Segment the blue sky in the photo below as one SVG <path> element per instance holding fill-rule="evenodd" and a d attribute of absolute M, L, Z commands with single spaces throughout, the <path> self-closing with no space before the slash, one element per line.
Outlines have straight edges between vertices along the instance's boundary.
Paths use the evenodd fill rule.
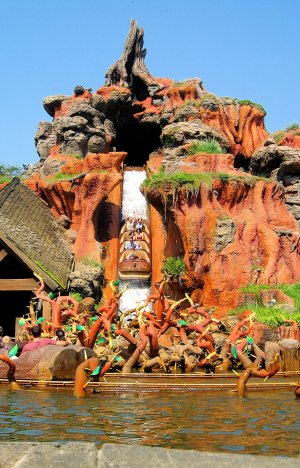
<path fill-rule="evenodd" d="M 104 82 L 105 71 L 121 54 L 132 17 L 145 29 L 146 64 L 153 75 L 169 77 L 179 80 L 197 76 L 201 77 L 207 90 L 221 96 L 229 96 L 252 100 L 262 104 L 267 110 L 266 127 L 272 132 L 300 119 L 300 64 L 299 60 L 300 2 L 296 0 L 170 0 L 53 0 L 46 2 L 39 0 L 1 0 L 0 30 L 1 42 L 0 58 L 1 110 L 0 162 L 8 164 L 32 163 L 39 160 L 32 140 L 39 120 L 51 120 L 42 107 L 42 97 L 54 94 L 71 94 L 75 85 L 79 83 L 96 91 Z"/>

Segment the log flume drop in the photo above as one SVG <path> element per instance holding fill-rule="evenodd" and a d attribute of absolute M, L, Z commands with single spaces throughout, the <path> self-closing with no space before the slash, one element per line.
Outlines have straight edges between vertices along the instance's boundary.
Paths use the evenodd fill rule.
<path fill-rule="evenodd" d="M 147 202 L 145 198 L 140 191 L 140 186 L 146 178 L 146 171 L 141 168 L 128 168 L 124 171 L 122 209 L 121 213 L 122 223 L 126 222 L 126 218 L 133 217 L 134 219 L 141 218 L 148 223 L 149 221 L 149 216 Z M 128 280 L 121 280 L 120 288 L 123 289 L 126 283 L 129 283 L 127 289 L 120 299 L 119 306 L 120 312 L 135 309 L 138 304 L 142 304 L 150 293 L 149 279 L 132 278 Z"/>

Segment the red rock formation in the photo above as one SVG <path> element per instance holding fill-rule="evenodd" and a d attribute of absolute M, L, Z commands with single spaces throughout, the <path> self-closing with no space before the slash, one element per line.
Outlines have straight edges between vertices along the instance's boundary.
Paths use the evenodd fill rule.
<path fill-rule="evenodd" d="M 60 171 L 61 175 L 65 174 L 66 181 L 55 181 L 55 175 L 50 175 L 44 178 L 37 176 L 31 179 L 25 181 L 25 183 L 44 199 L 47 201 L 54 215 L 58 217 L 65 215 L 72 221 L 72 228 L 77 234 L 73 249 L 77 259 L 88 256 L 99 260 L 99 252 L 95 235 L 95 227 L 93 223 L 93 217 L 96 209 L 104 198 L 108 196 L 116 186 L 120 184 L 122 180 L 122 176 L 120 170 L 120 166 L 127 153 L 109 153 L 107 154 L 89 154 L 83 159 L 77 159 L 70 155 L 56 155 L 48 157 L 54 161 L 63 161 Z"/>
<path fill-rule="evenodd" d="M 288 212 L 282 198 L 281 190 L 275 190 L 276 184 L 272 182 L 258 181 L 249 177 L 241 177 L 237 180 L 222 180 L 215 178 L 212 189 L 202 185 L 198 193 L 188 195 L 183 189 L 177 193 L 177 200 L 173 204 L 173 193 L 148 190 L 147 197 L 165 219 L 167 236 L 164 251 L 168 252 L 168 256 L 182 254 L 187 268 L 186 282 L 183 287 L 193 290 L 192 298 L 206 306 L 220 306 L 227 310 L 237 305 L 239 288 L 250 283 L 271 284 L 293 283 L 300 280 L 300 246 L 293 247 L 298 238 L 298 231 L 296 221 Z M 294 234 L 289 237 L 281 234 L 287 231 Z M 177 236 L 177 244 L 173 239 Z"/>
<path fill-rule="evenodd" d="M 276 132 L 272 135 L 273 137 L 276 141 L 278 145 L 283 146 L 288 146 L 293 148 L 300 149 L 300 128 L 295 128 L 295 129 L 287 131 L 282 131 L 280 130 Z"/>

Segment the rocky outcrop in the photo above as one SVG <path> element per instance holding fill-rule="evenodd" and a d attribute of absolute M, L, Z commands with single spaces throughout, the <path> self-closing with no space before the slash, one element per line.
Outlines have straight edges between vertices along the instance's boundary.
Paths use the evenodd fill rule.
<path fill-rule="evenodd" d="M 193 291 L 192 297 L 203 305 L 229 308 L 238 305 L 239 288 L 250 283 L 265 284 L 277 284 L 298 282 L 300 278 L 300 258 L 299 233 L 296 221 L 287 211 L 282 195 L 284 190 L 274 182 L 252 178 L 246 174 L 226 178 L 216 173 L 211 188 L 207 182 L 202 183 L 198 191 L 186 191 L 183 184 L 176 194 L 167 185 L 160 188 L 145 189 L 145 194 L 152 205 L 160 212 L 166 232 L 164 244 L 156 249 L 162 248 L 166 256 L 183 256 L 187 269 L 187 273 L 183 288 Z M 215 155 L 206 155 L 207 159 L 211 156 L 213 160 Z"/>
<path fill-rule="evenodd" d="M 89 152 L 98 153 L 107 152 L 115 137 L 115 131 L 112 122 L 107 120 L 103 112 L 104 108 L 104 102 L 100 95 L 92 95 L 89 90 L 85 90 L 81 87 L 75 87 L 73 97 L 61 96 L 50 96 L 44 99 L 44 107 L 49 114 L 54 117 L 53 123 L 47 122 L 41 122 L 38 127 L 35 137 L 35 143 L 39 154 L 42 161 L 45 161 L 50 154 L 61 153 L 73 154 L 83 158 Z"/>
<path fill-rule="evenodd" d="M 103 283 L 103 271 L 100 264 L 97 267 L 96 265 L 92 266 L 86 265 L 80 261 L 76 266 L 76 269 L 69 275 L 70 283 L 70 291 L 78 292 L 83 298 L 92 297 L 98 302 L 101 296 L 101 287 Z M 88 259 L 85 260 L 88 261 Z"/>
<path fill-rule="evenodd" d="M 166 125 L 163 129 L 161 137 L 163 143 L 165 147 L 176 147 L 184 145 L 196 141 L 200 141 L 206 139 L 213 139 L 217 141 L 225 152 L 229 151 L 230 147 L 229 141 L 213 128 L 207 125 L 202 123 L 200 119 L 196 119 L 191 121 L 185 122 L 180 122 Z"/>
<path fill-rule="evenodd" d="M 71 155 L 58 154 L 48 157 L 40 173 L 26 180 L 25 183 L 44 199 L 48 204 L 53 214 L 58 218 L 63 215 L 69 218 L 74 240 L 73 251 L 77 260 L 86 256 L 90 257 L 100 262 L 99 246 L 96 233 L 98 228 L 93 220 L 97 208 L 102 202 L 122 180 L 120 167 L 127 153 L 88 154 L 84 159 L 79 159 Z M 45 169 L 50 167 L 57 169 L 51 173 L 47 170 L 45 175 Z"/>
<path fill-rule="evenodd" d="M 278 145 L 283 146 L 288 146 L 294 148 L 300 149 L 300 128 L 298 124 L 293 124 L 290 129 L 286 130 L 280 130 L 272 134 L 272 138 L 275 140 Z"/>
<path fill-rule="evenodd" d="M 253 174 L 271 178 L 277 181 L 285 187 L 285 200 L 289 210 L 297 220 L 300 226 L 300 149 L 287 146 L 280 146 L 273 141 L 267 140 L 264 146 L 256 151 L 253 155 L 250 166 L 250 169 Z"/>
<path fill-rule="evenodd" d="M 55 345 L 48 345 L 43 347 L 30 351 L 21 354 L 15 362 L 16 366 L 15 375 L 16 379 L 41 380 L 72 380 L 74 379 L 77 366 L 88 357 L 95 356 L 95 353 L 90 349 L 79 346 L 70 346 L 66 347 Z M 2 362 L 0 362 L 0 378 L 6 378 L 7 366 Z"/>

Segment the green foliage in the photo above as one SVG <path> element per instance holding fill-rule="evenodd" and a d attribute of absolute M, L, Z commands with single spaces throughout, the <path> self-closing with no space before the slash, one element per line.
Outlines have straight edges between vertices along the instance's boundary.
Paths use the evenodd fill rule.
<path fill-rule="evenodd" d="M 7 176 L 1 176 L 0 174 L 0 184 L 2 184 L 6 182 L 10 182 L 12 180 L 11 177 Z"/>
<path fill-rule="evenodd" d="M 81 259 L 81 263 L 83 263 L 83 264 L 94 268 L 98 268 L 99 270 L 103 271 L 103 267 L 102 263 L 90 257 L 84 257 Z"/>
<path fill-rule="evenodd" d="M 78 302 L 81 302 L 83 298 L 82 297 L 80 293 L 76 292 L 71 292 L 70 295 L 73 298 Z"/>
<path fill-rule="evenodd" d="M 254 176 L 238 176 L 230 174 L 214 172 L 215 173 L 190 173 L 178 172 L 170 174 L 165 174 L 162 169 L 160 172 L 152 175 L 145 180 L 141 186 L 142 191 L 146 194 L 152 191 L 158 191 L 163 194 L 165 199 L 169 194 L 173 194 L 173 199 L 176 200 L 177 192 L 182 189 L 189 193 L 195 193 L 199 191 L 201 184 L 205 185 L 210 188 L 212 185 L 214 179 L 219 179 L 226 183 L 230 180 L 234 180 L 238 182 L 242 182 L 251 187 L 261 180 L 265 180 L 266 182 L 270 182 L 270 180 Z"/>
<path fill-rule="evenodd" d="M 49 270 L 47 269 L 43 263 L 39 261 L 28 255 L 29 258 L 43 271 L 51 278 L 57 283 L 63 286 L 64 285 L 64 281 Z"/>
<path fill-rule="evenodd" d="M 290 131 L 295 130 L 299 128 L 299 124 L 295 122 L 293 123 L 292 123 L 286 127 L 286 131 Z"/>
<path fill-rule="evenodd" d="M 285 134 L 284 132 L 279 132 L 275 134 L 274 133 L 273 137 L 276 142 L 277 143 L 284 138 Z"/>
<path fill-rule="evenodd" d="M 217 140 L 213 139 L 205 139 L 192 143 L 187 153 L 191 155 L 201 153 L 219 154 L 224 152 L 221 147 Z"/>
<path fill-rule="evenodd" d="M 225 105 L 229 105 L 233 104 L 234 105 L 238 104 L 242 106 L 243 105 L 248 105 L 252 107 L 255 107 L 263 112 L 264 115 L 266 115 L 266 111 L 261 104 L 246 99 L 242 100 L 237 98 L 233 98 L 225 96 L 225 97 L 220 98 L 224 106 Z"/>
<path fill-rule="evenodd" d="M 219 175 L 219 179 L 223 182 L 227 182 L 229 179 L 229 175 L 225 173 L 220 173 Z"/>
<path fill-rule="evenodd" d="M 0 184 L 11 181 L 13 177 L 16 177 L 21 175 L 22 171 L 21 167 L 17 166 L 6 165 L 4 164 L 0 164 Z"/>
<path fill-rule="evenodd" d="M 48 184 L 52 184 L 59 181 L 64 181 L 73 180 L 77 178 L 77 177 L 82 174 L 70 173 L 55 173 L 51 178 L 47 179 L 46 180 Z"/>
<path fill-rule="evenodd" d="M 262 105 L 258 103 L 248 100 L 238 100 L 239 104 L 242 105 L 248 105 L 252 107 L 255 107 L 263 112 L 264 115 L 266 115 L 266 111 Z"/>
<path fill-rule="evenodd" d="M 191 80 L 192 79 L 187 79 L 179 81 L 174 81 L 172 84 L 172 86 L 179 87 L 186 86 L 190 84 Z"/>
<path fill-rule="evenodd" d="M 177 140 L 176 139 L 174 135 L 170 134 L 166 135 L 164 135 L 162 139 L 163 139 L 163 144 L 167 146 L 171 146 L 175 145 Z"/>
<path fill-rule="evenodd" d="M 296 320 L 300 325 L 300 283 L 293 284 L 287 284 L 271 286 L 263 284 L 250 284 L 242 288 L 241 291 L 257 295 L 257 305 L 247 304 L 230 311 L 229 315 L 235 315 L 246 309 L 252 310 L 255 314 L 256 319 L 260 322 L 273 326 L 278 326 L 284 323 L 286 319 Z M 268 307 L 262 304 L 260 298 L 260 292 L 264 290 L 269 290 L 271 289 L 279 289 L 295 301 L 295 306 L 297 310 L 294 312 L 285 312 L 279 307 Z"/>
<path fill-rule="evenodd" d="M 255 314 L 255 319 L 259 322 L 270 326 L 275 327 L 282 325 L 286 319 L 296 320 L 300 324 L 300 312 L 291 313 L 287 313 L 283 311 L 279 308 L 273 307 L 269 307 L 262 305 L 258 305 L 246 304 L 243 306 L 235 309 L 229 312 L 229 315 L 236 315 L 244 310 L 249 309 Z"/>
<path fill-rule="evenodd" d="M 165 275 L 177 280 L 178 279 L 185 275 L 186 271 L 186 267 L 184 262 L 182 258 L 178 257 L 167 257 L 164 262 L 162 269 L 162 271 Z"/>
<path fill-rule="evenodd" d="M 3 177 L 7 177 L 11 179 L 20 175 L 21 175 L 22 171 L 22 168 L 18 166 L 14 166 L 2 164 L 0 164 L 0 176 Z"/>
<path fill-rule="evenodd" d="M 232 174 L 226 173 L 214 172 L 216 173 L 211 173 L 211 175 L 214 179 L 218 179 L 224 182 L 225 183 L 231 180 L 234 180 L 238 182 L 242 182 L 251 187 L 255 185 L 258 182 L 263 180 L 263 181 L 271 183 L 272 181 L 268 180 L 270 179 L 263 178 L 256 176 L 240 176 Z"/>
<path fill-rule="evenodd" d="M 176 192 L 180 187 L 184 188 L 188 191 L 195 191 L 199 190 L 201 183 L 206 185 L 211 186 L 212 180 L 209 174 L 203 173 L 196 173 L 190 174 L 182 172 L 179 172 L 171 174 L 166 174 L 163 172 L 159 172 L 161 173 L 154 174 L 143 182 L 142 187 L 145 191 L 156 190 L 166 190 Z"/>

